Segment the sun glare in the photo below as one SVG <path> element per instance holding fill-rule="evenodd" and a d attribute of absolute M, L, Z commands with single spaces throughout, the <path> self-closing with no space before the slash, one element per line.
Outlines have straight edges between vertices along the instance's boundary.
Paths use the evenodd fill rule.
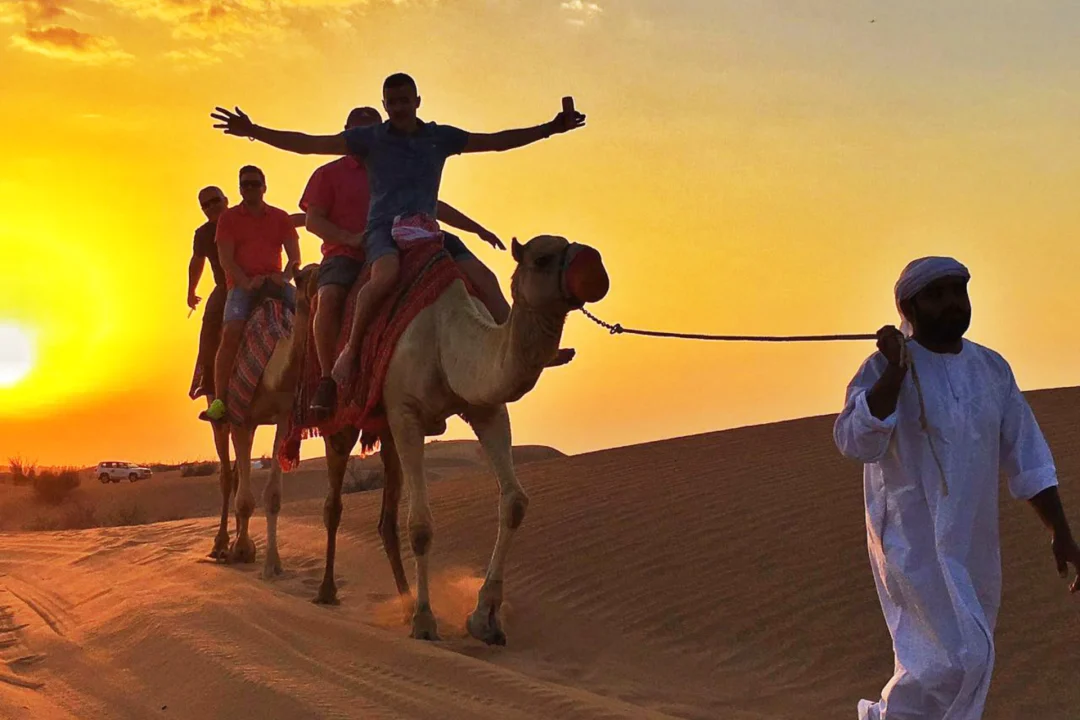
<path fill-rule="evenodd" d="M 0 389 L 14 386 L 29 374 L 33 367 L 34 357 L 34 348 L 32 339 L 28 332 L 17 325 L 5 323 L 0 325 Z"/>

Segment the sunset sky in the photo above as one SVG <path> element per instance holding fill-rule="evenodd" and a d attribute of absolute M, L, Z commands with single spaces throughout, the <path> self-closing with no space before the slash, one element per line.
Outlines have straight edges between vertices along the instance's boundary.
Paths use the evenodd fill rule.
<path fill-rule="evenodd" d="M 291 155 L 213 131 L 208 114 L 215 105 L 238 105 L 263 126 L 335 133 L 355 104 L 377 104 L 382 78 L 397 70 L 413 74 L 423 97 L 421 117 L 479 132 L 547 122 L 569 93 L 589 119 L 585 129 L 504 154 L 451 158 L 441 196 L 508 240 L 553 232 L 600 248 L 612 279 L 611 294 L 591 310 L 625 326 L 721 333 L 871 332 L 895 319 L 891 286 L 906 261 L 925 254 L 953 254 L 971 267 L 974 320 L 969 336 L 1004 353 L 1025 390 L 1080 383 L 1077 287 L 1080 169 L 1080 6 L 1070 2 L 778 0 L 1 0 L 0 14 L 0 235 L 7 272 L 0 286 L 0 464 L 15 454 L 47 464 L 89 464 L 105 459 L 176 461 L 214 456 L 211 436 L 187 392 L 196 350 L 199 314 L 187 320 L 186 273 L 193 231 L 203 220 L 195 196 L 203 185 L 218 184 L 237 202 L 236 169 L 251 162 L 267 171 L 267 201 L 292 213 L 311 171 L 325 159 Z M 547 373 L 533 393 L 511 407 L 516 442 L 547 444 L 573 452 L 839 410 L 845 384 L 872 346 L 868 343 L 787 346 L 705 343 L 609 336 L 577 313 L 569 318 L 565 342 L 580 352 L 573 364 Z M 512 259 L 465 236 L 508 288 Z M 304 261 L 317 261 L 318 241 L 302 232 Z M 322 441 L 307 441 L 303 456 L 322 455 Z M 263 429 L 255 451 L 268 450 L 273 430 Z M 447 437 L 466 437 L 468 429 L 456 421 Z"/>

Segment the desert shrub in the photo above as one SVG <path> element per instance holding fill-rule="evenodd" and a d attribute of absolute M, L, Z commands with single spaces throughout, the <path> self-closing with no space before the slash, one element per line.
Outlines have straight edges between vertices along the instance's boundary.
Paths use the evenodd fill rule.
<path fill-rule="evenodd" d="M 43 502 L 56 505 L 61 503 L 75 489 L 79 486 L 81 481 L 78 470 L 70 468 L 64 468 L 56 470 L 39 471 L 33 479 L 33 488 L 36 498 Z"/>
<path fill-rule="evenodd" d="M 343 494 L 347 494 L 366 491 L 384 487 L 385 483 L 384 473 L 381 469 L 377 470 L 364 469 L 356 457 L 349 460 L 343 481 L 342 490 Z"/>
<path fill-rule="evenodd" d="M 103 527 L 127 526 L 148 524 L 149 520 L 141 507 L 136 504 L 126 506 L 122 506 L 114 509 L 98 523 Z"/>
<path fill-rule="evenodd" d="M 25 485 L 32 484 L 37 472 L 36 464 L 26 460 L 20 456 L 9 458 L 9 466 L 13 485 Z"/>
<path fill-rule="evenodd" d="M 77 530 L 98 527 L 98 521 L 93 507 L 79 502 L 75 502 L 65 506 L 61 509 L 53 509 L 28 519 L 23 524 L 23 529 L 33 531 Z"/>
<path fill-rule="evenodd" d="M 196 462 L 186 463 L 181 466 L 180 471 L 181 477 L 200 477 L 213 475 L 218 472 L 220 465 L 218 462 L 208 461 L 198 461 Z"/>
<path fill-rule="evenodd" d="M 83 529 L 97 527 L 99 524 L 96 515 L 94 507 L 80 503 L 75 503 L 64 508 L 62 515 L 60 517 L 60 525 L 59 529 L 63 530 L 72 529 Z"/>
<path fill-rule="evenodd" d="M 37 514 L 23 520 L 22 529 L 32 531 L 49 531 L 78 530 L 102 527 L 118 527 L 150 524 L 151 520 L 141 505 L 133 504 L 110 508 L 101 513 L 93 506 L 76 501 L 58 507 L 42 508 Z M 152 521 L 166 521 L 180 519 L 178 514 L 172 513 Z"/>

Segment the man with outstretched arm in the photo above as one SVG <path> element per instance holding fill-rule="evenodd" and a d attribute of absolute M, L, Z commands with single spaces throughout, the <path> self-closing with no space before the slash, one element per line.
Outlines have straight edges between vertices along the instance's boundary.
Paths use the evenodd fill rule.
<path fill-rule="evenodd" d="M 318 300 L 313 329 L 315 346 L 321 377 L 309 407 L 315 421 L 322 421 L 331 416 L 336 409 L 336 386 L 331 376 L 343 307 L 348 293 L 361 276 L 365 261 L 364 240 L 370 202 L 370 183 L 363 159 L 348 155 L 317 167 L 309 180 L 300 201 L 300 207 L 306 214 L 308 230 L 324 241 L 321 250 L 323 256 L 318 275 Z M 444 232 L 444 244 L 450 255 L 470 281 L 495 322 L 501 324 L 508 319 L 510 308 L 495 276 L 465 245 L 456 235 Z M 440 199 L 437 206 L 437 219 L 456 228 L 474 233 L 497 249 L 506 250 L 498 236 Z M 383 118 L 373 107 L 359 107 L 350 111 L 345 123 L 345 130 L 379 124 Z"/>
<path fill-rule="evenodd" d="M 520 147 L 584 126 L 585 116 L 575 111 L 564 111 L 542 125 L 487 134 L 469 133 L 457 128 L 420 120 L 416 115 L 421 102 L 415 82 L 407 75 L 400 73 L 387 77 L 383 85 L 383 104 L 390 120 L 378 125 L 351 129 L 335 135 L 315 136 L 297 132 L 273 130 L 256 125 L 237 107 L 233 113 L 220 107 L 210 116 L 221 122 L 215 126 L 228 134 L 251 138 L 284 150 L 301 154 L 352 155 L 364 160 L 371 186 L 371 200 L 364 240 L 366 262 L 371 263 L 371 278 L 357 294 L 354 318 L 348 341 L 334 364 L 332 375 L 339 382 L 346 380 L 352 373 L 363 334 L 378 304 L 394 288 L 399 272 L 399 253 L 391 233 L 395 217 L 420 213 L 434 218 L 437 213 L 438 193 L 445 161 L 450 156 L 463 153 L 504 151 Z M 551 363 L 558 364 L 568 361 L 574 353 L 564 349 Z"/>

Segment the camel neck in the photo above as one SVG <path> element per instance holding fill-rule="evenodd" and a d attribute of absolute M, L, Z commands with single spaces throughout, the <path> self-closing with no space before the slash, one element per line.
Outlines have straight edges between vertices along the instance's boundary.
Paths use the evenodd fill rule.
<path fill-rule="evenodd" d="M 492 354 L 495 367 L 491 367 L 491 376 L 495 381 L 491 383 L 492 401 L 499 403 L 511 402 L 518 399 L 534 387 L 542 372 L 556 356 L 565 323 L 565 314 L 540 311 L 515 304 L 506 323 L 497 329 L 502 335 L 500 351 Z"/>
<path fill-rule="evenodd" d="M 298 382 L 302 379 L 307 348 L 307 344 L 310 340 L 310 328 L 311 308 L 310 301 L 305 297 L 299 297 L 293 320 L 293 331 L 283 340 L 287 345 L 287 360 L 279 377 L 267 378 L 267 383 L 273 390 L 283 392 L 293 392 Z"/>

